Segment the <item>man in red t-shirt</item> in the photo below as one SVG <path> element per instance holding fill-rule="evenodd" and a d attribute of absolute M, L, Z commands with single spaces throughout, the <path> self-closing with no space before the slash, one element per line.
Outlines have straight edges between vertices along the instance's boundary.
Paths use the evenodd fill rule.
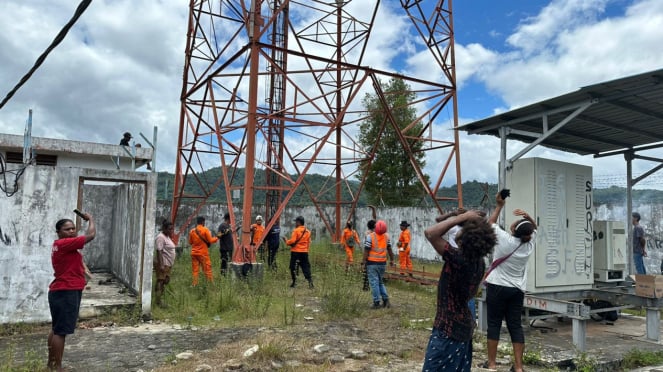
<path fill-rule="evenodd" d="M 83 219 L 89 222 L 85 235 L 77 236 L 76 227 L 73 221 L 69 219 L 60 219 L 55 226 L 58 239 L 53 242 L 51 258 L 55 278 L 49 286 L 48 300 L 52 319 L 52 328 L 48 337 L 48 369 L 59 371 L 63 370 L 61 366 L 65 343 L 65 336 L 74 332 L 78 318 L 82 292 L 86 285 L 85 268 L 82 255 L 79 251 L 87 243 L 95 238 L 96 232 L 95 224 L 90 214 L 84 214 Z"/>

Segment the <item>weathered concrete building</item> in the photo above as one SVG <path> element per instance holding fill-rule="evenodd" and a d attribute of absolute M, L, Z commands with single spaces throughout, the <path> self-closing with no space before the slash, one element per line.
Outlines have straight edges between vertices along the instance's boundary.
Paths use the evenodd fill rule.
<path fill-rule="evenodd" d="M 141 304 L 143 313 L 150 312 L 153 244 L 155 233 L 154 220 L 155 208 L 156 172 L 135 172 L 135 167 L 140 167 L 152 159 L 153 149 L 33 137 L 31 144 L 32 161 L 27 164 L 23 163 L 24 136 L 0 134 L 1 176 L 3 192 L 0 197 L 0 323 L 48 321 L 50 317 L 47 298 L 48 286 L 54 276 L 50 260 L 52 242 L 56 239 L 55 224 L 61 218 L 75 219 L 80 233 L 88 226 L 74 215 L 73 209 L 77 208 L 93 215 L 97 226 L 97 237 L 82 250 L 86 263 L 93 272 L 110 273 L 136 295 L 136 300 Z"/>

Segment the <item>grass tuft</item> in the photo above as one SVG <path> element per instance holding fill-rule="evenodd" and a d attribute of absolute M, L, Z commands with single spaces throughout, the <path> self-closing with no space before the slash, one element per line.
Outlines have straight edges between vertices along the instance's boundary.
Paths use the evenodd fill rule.
<path fill-rule="evenodd" d="M 632 369 L 640 367 L 655 365 L 659 365 L 663 363 L 663 351 L 652 351 L 633 349 L 623 356 L 622 367 L 625 369 Z"/>

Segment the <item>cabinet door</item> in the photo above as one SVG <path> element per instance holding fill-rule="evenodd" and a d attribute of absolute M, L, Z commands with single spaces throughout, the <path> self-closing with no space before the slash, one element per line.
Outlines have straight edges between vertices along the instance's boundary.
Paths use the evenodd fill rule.
<path fill-rule="evenodd" d="M 560 163 L 537 159 L 535 175 L 535 182 L 538 225 L 538 233 L 533 262 L 529 263 L 535 265 L 534 272 L 535 280 L 530 282 L 530 287 L 542 287 L 563 285 L 565 276 L 568 269 L 567 248 L 569 241 L 567 222 L 567 198 L 569 197 L 567 187 L 567 174 Z"/>
<path fill-rule="evenodd" d="M 610 221 L 610 225 L 609 225 L 611 233 L 610 240 L 610 247 L 608 247 L 612 253 L 610 259 L 611 269 L 620 270 L 626 269 L 626 233 L 623 222 L 619 221 Z"/>
<path fill-rule="evenodd" d="M 536 199 L 538 223 L 538 237 L 534 256 L 535 272 L 535 287 L 569 286 L 589 284 L 593 283 L 592 261 L 593 227 L 591 168 L 543 159 L 537 159 L 536 170 Z"/>

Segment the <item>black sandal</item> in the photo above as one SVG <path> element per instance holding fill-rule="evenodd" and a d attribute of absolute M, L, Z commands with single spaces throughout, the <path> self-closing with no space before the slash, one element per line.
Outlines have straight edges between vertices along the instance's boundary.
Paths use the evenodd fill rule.
<path fill-rule="evenodd" d="M 490 371 L 497 371 L 497 369 L 493 369 L 489 367 L 489 362 L 487 361 L 485 361 L 477 366 L 482 369 L 484 369 Z"/>

